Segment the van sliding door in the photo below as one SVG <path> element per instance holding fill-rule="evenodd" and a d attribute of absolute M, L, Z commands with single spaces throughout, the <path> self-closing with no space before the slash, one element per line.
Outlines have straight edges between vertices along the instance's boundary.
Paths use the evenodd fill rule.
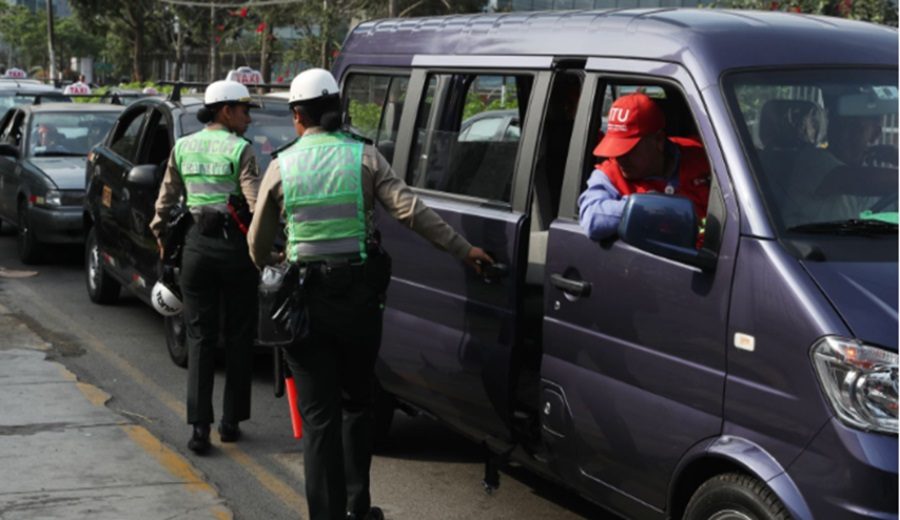
<path fill-rule="evenodd" d="M 462 262 L 442 252 L 383 213 L 378 218 L 386 248 L 393 257 L 393 280 L 388 293 L 378 376 L 386 390 L 439 416 L 462 430 L 503 439 L 509 438 L 510 396 L 510 367 L 512 350 L 517 341 L 519 292 L 525 271 L 528 226 L 525 211 L 526 190 L 519 189 L 523 173 L 531 170 L 535 138 L 527 132 L 531 114 L 546 93 L 546 81 L 531 71 L 502 69 L 467 69 L 454 62 L 454 69 L 413 72 L 393 164 L 422 199 L 473 244 L 486 249 L 499 265 L 481 277 Z"/>

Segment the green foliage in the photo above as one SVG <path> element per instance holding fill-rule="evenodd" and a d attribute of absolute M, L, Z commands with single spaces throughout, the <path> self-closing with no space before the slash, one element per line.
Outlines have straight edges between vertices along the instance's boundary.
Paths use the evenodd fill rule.
<path fill-rule="evenodd" d="M 711 7 L 780 11 L 833 16 L 894 26 L 898 26 L 898 14 L 896 4 L 891 0 L 719 0 L 704 6 Z"/>
<path fill-rule="evenodd" d="M 46 14 L 42 12 L 32 13 L 24 6 L 8 6 L 0 17 L 0 37 L 12 50 L 17 59 L 8 65 L 29 70 L 37 66 L 45 67 L 48 59 Z"/>
<path fill-rule="evenodd" d="M 362 102 L 355 99 L 351 99 L 348 108 L 351 124 L 356 129 L 366 137 L 373 140 L 376 138 L 382 112 L 382 108 L 380 104 L 371 102 Z"/>
<path fill-rule="evenodd" d="M 514 90 L 506 95 L 505 101 L 499 98 L 489 99 L 484 98 L 470 94 L 464 107 L 463 116 L 463 121 L 473 116 L 486 111 L 513 109 L 518 108 L 518 102 Z"/>

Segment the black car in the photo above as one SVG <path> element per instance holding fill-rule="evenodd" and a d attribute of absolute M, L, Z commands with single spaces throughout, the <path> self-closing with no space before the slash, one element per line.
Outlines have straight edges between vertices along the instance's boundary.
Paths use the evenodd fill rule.
<path fill-rule="evenodd" d="M 150 293 L 157 279 L 158 246 L 148 226 L 154 215 L 154 206 L 170 153 L 176 139 L 197 132 L 204 127 L 195 117 L 202 104 L 201 99 L 187 98 L 176 100 L 148 97 L 133 103 L 126 108 L 105 140 L 93 149 L 87 164 L 86 173 L 88 186 L 83 213 L 87 238 L 85 253 L 87 290 L 92 301 L 103 304 L 112 303 L 117 299 L 123 286 L 150 305 Z M 262 107 L 251 112 L 252 122 L 245 135 L 253 144 L 260 169 L 263 173 L 271 159 L 271 153 L 296 137 L 287 101 L 274 96 L 264 96 L 257 101 Z M 176 365 L 185 366 L 187 361 L 180 315 L 166 319 L 167 339 L 170 354 Z"/>
<path fill-rule="evenodd" d="M 33 263 L 43 255 L 45 244 L 83 244 L 83 231 L 82 206 L 85 191 L 84 166 L 89 150 L 104 137 L 123 108 L 111 105 L 62 103 L 11 107 L 0 121 L 0 221 L 18 228 L 18 253 L 24 263 Z"/>

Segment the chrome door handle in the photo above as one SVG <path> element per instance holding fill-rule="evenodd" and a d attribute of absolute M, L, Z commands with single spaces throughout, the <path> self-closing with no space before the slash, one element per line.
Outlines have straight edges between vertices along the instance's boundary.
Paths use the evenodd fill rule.
<path fill-rule="evenodd" d="M 571 295 L 582 297 L 586 297 L 590 295 L 592 286 L 590 282 L 569 279 L 558 273 L 553 273 L 550 278 L 551 284 L 555 287 Z"/>

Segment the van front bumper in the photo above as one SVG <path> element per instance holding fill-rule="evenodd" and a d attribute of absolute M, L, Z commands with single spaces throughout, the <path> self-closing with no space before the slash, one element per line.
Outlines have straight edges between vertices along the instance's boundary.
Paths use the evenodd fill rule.
<path fill-rule="evenodd" d="M 29 210 L 29 222 L 35 237 L 42 243 L 63 244 L 82 244 L 84 240 L 83 208 L 77 207 L 47 208 L 33 205 Z"/>
<path fill-rule="evenodd" d="M 850 519 L 857 518 L 896 519 L 898 515 L 898 441 L 897 436 L 864 432 L 848 428 L 834 417 L 817 435 L 813 441 L 789 467 L 788 473 L 797 486 L 815 518 L 829 519 L 833 518 Z"/>

